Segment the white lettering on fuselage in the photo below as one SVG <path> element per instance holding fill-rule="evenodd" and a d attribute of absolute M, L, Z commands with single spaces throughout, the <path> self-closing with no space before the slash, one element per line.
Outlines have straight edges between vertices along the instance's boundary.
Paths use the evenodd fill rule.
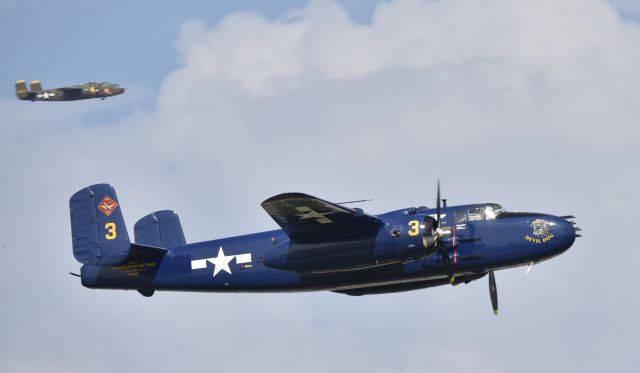
<path fill-rule="evenodd" d="M 222 247 L 220 247 L 217 257 L 194 260 L 191 261 L 191 270 L 203 269 L 207 268 L 207 262 L 213 263 L 214 267 L 213 276 L 215 277 L 220 271 L 224 271 L 232 275 L 231 269 L 229 263 L 235 258 L 237 264 L 251 263 L 252 260 L 251 253 L 240 254 L 236 255 L 225 255 Z"/>

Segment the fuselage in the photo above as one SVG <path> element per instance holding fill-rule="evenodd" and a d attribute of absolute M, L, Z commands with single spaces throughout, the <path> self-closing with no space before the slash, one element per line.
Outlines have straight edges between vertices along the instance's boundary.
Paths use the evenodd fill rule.
<path fill-rule="evenodd" d="M 133 255 L 124 263 L 114 266 L 83 265 L 81 275 L 83 285 L 92 288 L 135 289 L 143 291 L 171 290 L 222 292 L 275 292 L 325 290 L 343 292 L 354 295 L 407 290 L 439 285 L 448 284 L 447 269 L 440 255 L 426 254 L 423 243 L 424 216 L 436 214 L 435 209 L 409 208 L 376 215 L 385 224 L 379 230 L 366 235 L 338 237 L 321 245 L 292 243 L 283 230 L 277 230 L 184 245 L 169 249 L 166 254 L 161 256 Z M 450 230 L 451 234 L 443 240 L 454 268 L 456 283 L 471 281 L 483 276 L 489 271 L 540 262 L 564 252 L 574 243 L 576 234 L 572 223 L 564 218 L 546 214 L 502 212 L 500 206 L 494 203 L 445 207 L 442 211 L 441 227 Z"/>
<path fill-rule="evenodd" d="M 99 98 L 102 99 L 124 93 L 125 87 L 119 84 L 104 82 L 97 83 L 92 81 L 84 84 L 58 88 L 45 89 L 18 94 L 18 98 L 22 100 L 39 101 L 70 101 Z"/>

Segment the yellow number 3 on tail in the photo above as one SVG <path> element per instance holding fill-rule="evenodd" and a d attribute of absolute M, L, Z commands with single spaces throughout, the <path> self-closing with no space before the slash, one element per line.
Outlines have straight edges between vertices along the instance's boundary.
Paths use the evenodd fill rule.
<path fill-rule="evenodd" d="M 105 224 L 105 228 L 107 231 L 107 235 L 106 233 L 105 237 L 107 240 L 112 240 L 116 238 L 116 224 L 112 222 L 110 222 Z"/>

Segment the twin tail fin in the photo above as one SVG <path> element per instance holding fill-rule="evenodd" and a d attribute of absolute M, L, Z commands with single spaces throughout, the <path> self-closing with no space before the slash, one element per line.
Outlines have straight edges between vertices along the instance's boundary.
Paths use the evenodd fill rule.
<path fill-rule="evenodd" d="M 121 207 L 114 188 L 107 184 L 96 184 L 83 189 L 75 193 L 70 200 L 70 208 L 73 250 L 75 258 L 82 264 L 97 266 L 112 266 L 122 263 L 132 256 L 138 256 L 143 252 L 153 255 L 164 254 L 169 249 L 186 244 L 178 215 L 174 211 L 164 210 L 155 212 L 145 216 L 136 223 L 134 227 L 135 243 L 131 243 L 124 220 Z"/>
<path fill-rule="evenodd" d="M 80 263 L 88 265 L 99 265 L 106 266 L 113 265 L 123 262 L 129 255 L 131 244 L 116 193 L 113 187 L 107 184 L 96 184 L 83 189 L 75 193 L 70 200 L 70 208 L 73 252 L 75 257 Z"/>
<path fill-rule="evenodd" d="M 30 93 L 27 88 L 26 84 L 24 80 L 17 80 L 15 84 L 15 90 L 17 98 L 23 100 L 30 99 Z"/>

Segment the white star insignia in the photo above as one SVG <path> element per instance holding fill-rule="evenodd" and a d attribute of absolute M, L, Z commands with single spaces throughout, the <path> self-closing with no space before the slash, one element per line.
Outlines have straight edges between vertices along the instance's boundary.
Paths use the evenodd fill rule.
<path fill-rule="evenodd" d="M 42 98 L 46 100 L 50 98 L 48 97 L 54 97 L 55 95 L 55 93 L 51 92 L 52 93 L 48 92 L 45 91 L 44 93 L 37 95 L 37 96 Z"/>
<path fill-rule="evenodd" d="M 223 249 L 220 247 L 217 257 L 208 259 L 211 263 L 215 265 L 213 276 L 215 277 L 219 272 L 223 270 L 231 275 L 231 270 L 229 266 L 230 261 L 233 260 L 234 256 L 225 256 Z"/>
<path fill-rule="evenodd" d="M 235 257 L 236 264 L 242 264 L 251 263 L 251 253 L 242 254 L 234 255 L 226 255 L 224 252 L 222 247 L 220 247 L 217 257 L 203 259 L 191 260 L 191 270 L 203 269 L 207 268 L 207 262 L 213 263 L 214 267 L 213 278 L 221 271 L 225 271 L 229 274 L 232 274 L 229 264 Z"/>

